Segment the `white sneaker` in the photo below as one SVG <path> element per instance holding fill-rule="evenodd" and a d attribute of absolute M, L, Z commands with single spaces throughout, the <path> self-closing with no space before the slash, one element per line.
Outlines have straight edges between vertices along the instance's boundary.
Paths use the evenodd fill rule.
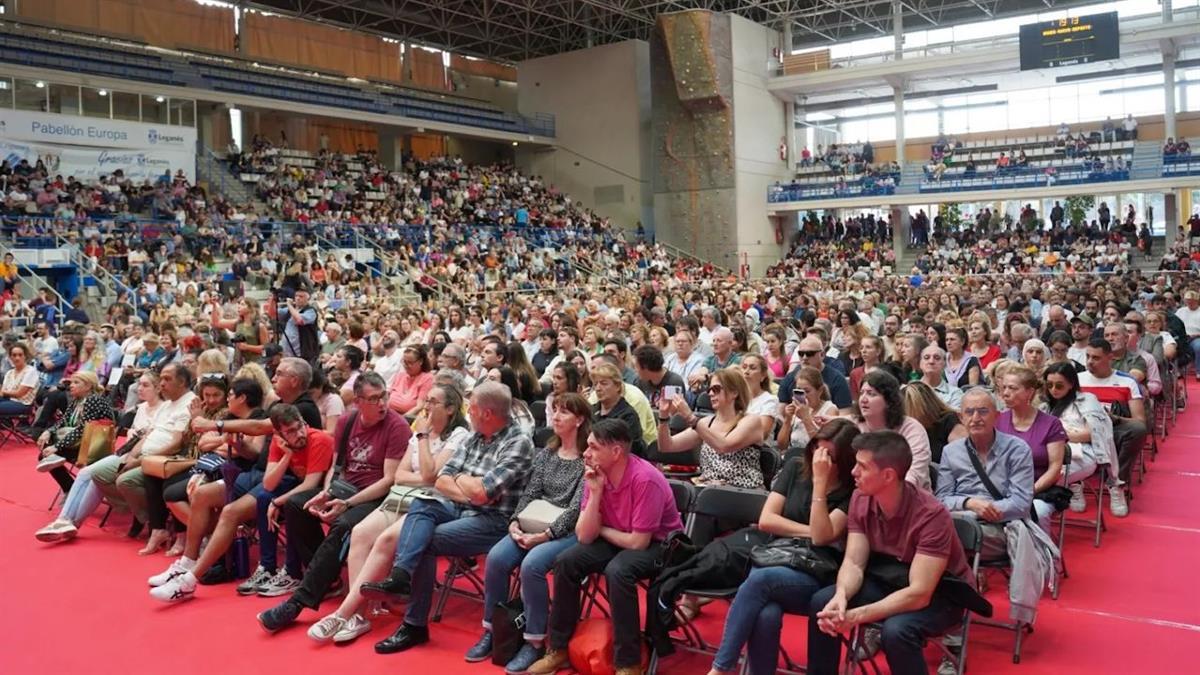
<path fill-rule="evenodd" d="M 36 471 L 41 472 L 48 472 L 53 469 L 60 467 L 66 464 L 67 460 L 63 457 L 56 454 L 51 454 L 42 459 L 36 466 Z"/>
<path fill-rule="evenodd" d="M 1113 486 L 1109 488 L 1110 500 L 1110 509 L 1112 516 L 1120 518 L 1126 517 L 1129 512 L 1125 488 L 1122 486 Z"/>
<path fill-rule="evenodd" d="M 196 562 L 182 557 L 172 562 L 170 566 L 163 572 L 148 579 L 149 586 L 154 587 L 159 587 L 164 585 L 176 578 L 191 571 L 195 567 Z"/>
<path fill-rule="evenodd" d="M 270 581 L 274 573 L 258 565 L 251 576 L 237 586 L 236 591 L 239 596 L 255 595 L 264 588 Z"/>
<path fill-rule="evenodd" d="M 150 595 L 158 600 L 169 603 L 177 602 L 193 598 L 198 583 L 196 577 L 189 571 L 185 571 L 164 584 L 150 590 Z"/>
<path fill-rule="evenodd" d="M 301 581 L 290 576 L 285 567 L 280 567 L 274 576 L 259 588 L 257 595 L 261 597 L 275 597 L 284 595 L 293 591 L 301 585 Z"/>
<path fill-rule="evenodd" d="M 310 638 L 319 642 L 325 642 L 330 640 L 345 627 L 347 621 L 335 613 L 326 616 L 311 626 L 307 633 Z"/>
<path fill-rule="evenodd" d="M 72 522 L 65 520 L 57 520 L 35 532 L 35 538 L 39 541 L 47 543 L 51 543 L 63 541 L 73 537 L 77 533 L 77 529 Z"/>
<path fill-rule="evenodd" d="M 348 643 L 371 631 L 371 623 L 359 614 L 355 614 L 348 620 L 340 631 L 333 636 L 333 643 L 340 644 Z"/>
<path fill-rule="evenodd" d="M 1069 486 L 1072 496 L 1069 504 L 1069 508 L 1072 512 L 1081 513 L 1085 511 L 1087 506 L 1082 483 L 1076 483 Z"/>

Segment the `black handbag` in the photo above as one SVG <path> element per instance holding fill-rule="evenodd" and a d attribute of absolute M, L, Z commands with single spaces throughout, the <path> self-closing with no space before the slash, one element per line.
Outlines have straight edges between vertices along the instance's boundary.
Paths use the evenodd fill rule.
<path fill-rule="evenodd" d="M 827 548 L 812 545 L 811 539 L 802 537 L 776 539 L 764 545 L 755 546 L 750 552 L 750 559 L 753 567 L 786 567 L 809 574 L 819 581 L 825 582 L 835 578 L 840 565 L 835 555 Z"/>
<path fill-rule="evenodd" d="M 514 598 L 507 601 L 495 604 L 491 618 L 493 639 L 492 658 L 492 664 L 504 667 L 514 658 L 524 643 L 524 630 L 526 623 L 522 602 L 520 598 Z"/>
<path fill-rule="evenodd" d="M 1072 496 L 1070 489 L 1060 485 L 1054 485 L 1034 495 L 1035 499 L 1041 500 L 1050 504 L 1054 507 L 1055 512 L 1064 512 L 1069 506 Z"/>

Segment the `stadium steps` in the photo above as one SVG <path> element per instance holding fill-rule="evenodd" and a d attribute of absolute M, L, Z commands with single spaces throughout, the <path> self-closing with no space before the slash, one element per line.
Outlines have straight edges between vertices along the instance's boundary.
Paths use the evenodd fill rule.
<path fill-rule="evenodd" d="M 198 182 L 204 183 L 209 194 L 219 193 L 228 200 L 238 204 L 243 204 L 255 201 L 255 197 L 249 189 L 230 171 L 226 162 L 217 158 L 212 149 L 204 146 L 197 155 L 196 161 Z"/>
<path fill-rule="evenodd" d="M 895 190 L 895 195 L 900 195 L 919 194 L 921 185 L 924 180 L 924 165 L 920 162 L 910 161 L 905 163 L 902 169 L 900 178 Z"/>
<path fill-rule="evenodd" d="M 1155 140 L 1136 141 L 1131 165 L 1130 180 L 1156 179 L 1161 178 L 1163 174 L 1162 142 Z"/>

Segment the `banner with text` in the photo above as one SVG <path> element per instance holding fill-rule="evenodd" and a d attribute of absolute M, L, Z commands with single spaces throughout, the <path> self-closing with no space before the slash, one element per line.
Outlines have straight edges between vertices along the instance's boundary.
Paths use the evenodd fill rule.
<path fill-rule="evenodd" d="M 23 143 L 0 139 L 0 158 L 14 165 L 25 159 L 32 165 L 40 160 L 44 163 L 50 176 L 61 175 L 65 178 L 72 176 L 81 181 L 90 181 L 120 170 L 126 178 L 139 182 L 147 179 L 153 182 L 168 173 L 173 175 L 180 169 L 190 180 L 195 181 L 195 164 L 194 151 L 181 149 L 106 149 L 50 144 Z"/>
<path fill-rule="evenodd" d="M 0 109 L 0 139 L 104 148 L 185 150 L 194 153 L 197 139 L 196 130 L 191 127 L 144 123 L 7 109 Z"/>

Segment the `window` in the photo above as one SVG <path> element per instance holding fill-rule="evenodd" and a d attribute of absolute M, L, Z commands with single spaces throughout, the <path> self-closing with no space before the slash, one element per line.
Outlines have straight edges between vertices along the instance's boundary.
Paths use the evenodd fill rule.
<path fill-rule="evenodd" d="M 0 108 L 13 108 L 13 82 L 12 78 L 5 76 L 0 76 Z"/>
<path fill-rule="evenodd" d="M 84 116 L 108 119 L 111 117 L 111 100 L 112 98 L 106 90 L 88 87 L 81 87 L 81 97 L 82 113 Z"/>
<path fill-rule="evenodd" d="M 140 108 L 139 95 L 122 92 L 108 92 L 112 100 L 113 119 L 132 121 L 140 121 L 141 117 L 140 112 Z"/>
<path fill-rule="evenodd" d="M 179 99 L 171 98 L 169 102 L 170 108 L 170 124 L 193 127 L 195 126 L 195 102 L 188 99 Z"/>
<path fill-rule="evenodd" d="M 48 84 L 49 112 L 73 115 L 80 115 L 80 94 L 79 87 L 74 85 Z"/>
<path fill-rule="evenodd" d="M 47 93 L 45 81 L 16 79 L 14 92 L 16 109 L 43 112 L 47 111 Z"/>
<path fill-rule="evenodd" d="M 169 110 L 167 100 L 165 96 L 145 95 L 141 95 L 141 121 L 145 123 L 156 124 L 169 124 Z"/>

